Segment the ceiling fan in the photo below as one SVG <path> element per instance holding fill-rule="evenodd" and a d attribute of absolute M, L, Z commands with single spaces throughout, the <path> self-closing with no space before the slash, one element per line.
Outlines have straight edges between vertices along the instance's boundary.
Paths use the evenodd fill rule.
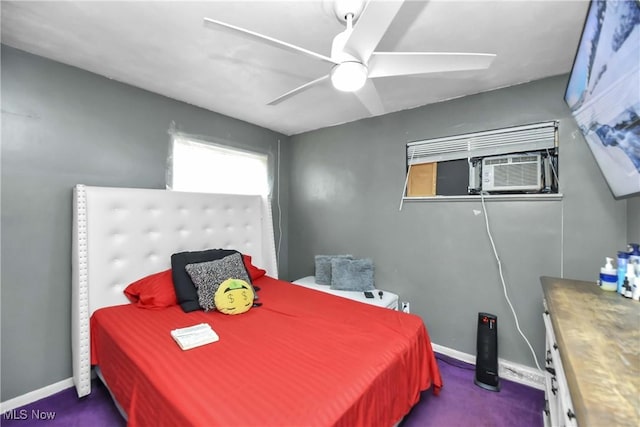
<path fill-rule="evenodd" d="M 428 73 L 485 69 L 489 67 L 496 55 L 483 53 L 423 52 L 376 52 L 375 49 L 399 11 L 405 0 L 335 0 L 333 9 L 338 19 L 346 24 L 346 29 L 334 37 L 330 57 L 259 33 L 220 21 L 205 17 L 204 21 L 206 25 L 233 31 L 287 50 L 305 54 L 333 65 L 330 73 L 302 85 L 270 101 L 267 105 L 275 105 L 312 87 L 322 85 L 329 79 L 335 89 L 347 92 L 353 92 L 372 115 L 379 115 L 385 112 L 381 99 L 371 79 L 383 77 L 424 74 Z"/>

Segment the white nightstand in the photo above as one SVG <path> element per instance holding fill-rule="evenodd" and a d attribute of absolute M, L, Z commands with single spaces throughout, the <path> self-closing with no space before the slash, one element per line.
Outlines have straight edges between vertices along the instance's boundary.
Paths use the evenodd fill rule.
<path fill-rule="evenodd" d="M 390 309 L 397 310 L 398 308 L 398 295 L 390 292 L 382 290 L 382 296 L 379 295 L 379 288 L 371 291 L 374 295 L 374 298 L 366 298 L 363 292 L 357 291 L 351 291 L 333 290 L 327 285 L 320 285 L 315 282 L 315 276 L 306 276 L 291 283 L 309 288 L 364 303 Z"/>

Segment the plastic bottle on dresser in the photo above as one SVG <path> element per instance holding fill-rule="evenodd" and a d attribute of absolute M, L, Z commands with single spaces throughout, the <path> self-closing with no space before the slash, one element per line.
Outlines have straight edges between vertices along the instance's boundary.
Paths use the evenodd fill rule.
<path fill-rule="evenodd" d="M 634 286 L 632 288 L 632 299 L 636 301 L 640 301 L 640 277 L 636 277 Z"/>
<path fill-rule="evenodd" d="M 607 291 L 617 291 L 617 280 L 618 278 L 616 269 L 613 267 L 612 263 L 613 259 L 609 257 L 606 257 L 606 262 L 605 266 L 600 269 L 599 284 L 602 290 Z"/>
<path fill-rule="evenodd" d="M 634 290 L 636 287 L 636 280 L 637 278 L 635 274 L 635 268 L 636 264 L 629 262 L 627 265 L 627 271 L 626 275 L 625 280 L 628 284 L 627 289 L 623 291 L 625 297 L 629 298 L 633 297 Z"/>
<path fill-rule="evenodd" d="M 628 247 L 629 257 L 628 262 L 631 263 L 635 263 L 635 269 L 636 267 L 635 274 L 636 276 L 640 276 L 640 271 L 638 270 L 640 267 L 640 244 L 636 243 L 629 243 Z"/>
<path fill-rule="evenodd" d="M 618 276 L 617 285 L 617 291 L 620 295 L 624 293 L 623 283 L 627 273 L 627 268 L 629 253 L 624 251 L 619 251 L 617 259 L 617 272 Z"/>

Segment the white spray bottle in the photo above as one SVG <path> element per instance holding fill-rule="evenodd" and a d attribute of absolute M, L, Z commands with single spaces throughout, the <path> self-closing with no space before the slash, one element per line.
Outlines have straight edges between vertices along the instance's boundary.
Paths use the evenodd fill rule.
<path fill-rule="evenodd" d="M 636 284 L 635 266 L 636 264 L 635 262 L 631 263 L 631 262 L 627 264 L 626 280 L 628 283 L 628 288 L 625 292 L 623 296 L 629 298 L 633 298 L 633 290 Z"/>

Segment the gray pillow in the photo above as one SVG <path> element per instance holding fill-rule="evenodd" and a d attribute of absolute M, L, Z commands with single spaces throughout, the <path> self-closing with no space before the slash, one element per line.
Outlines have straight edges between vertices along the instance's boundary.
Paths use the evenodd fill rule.
<path fill-rule="evenodd" d="M 374 268 L 372 259 L 355 259 L 335 258 L 331 260 L 331 289 L 337 290 L 358 291 L 365 291 L 375 289 L 374 282 Z"/>
<path fill-rule="evenodd" d="M 185 269 L 191 278 L 197 290 L 198 298 L 200 306 L 206 311 L 215 310 L 214 295 L 222 282 L 230 278 L 239 279 L 243 280 L 250 284 L 251 282 L 243 263 L 242 256 L 240 253 L 235 253 L 218 260 L 191 264 L 186 264 Z"/>
<path fill-rule="evenodd" d="M 346 254 L 344 255 L 315 255 L 315 283 L 322 285 L 331 285 L 331 278 L 332 274 L 331 265 L 331 261 L 333 258 L 348 259 L 352 259 L 354 256 Z"/>

